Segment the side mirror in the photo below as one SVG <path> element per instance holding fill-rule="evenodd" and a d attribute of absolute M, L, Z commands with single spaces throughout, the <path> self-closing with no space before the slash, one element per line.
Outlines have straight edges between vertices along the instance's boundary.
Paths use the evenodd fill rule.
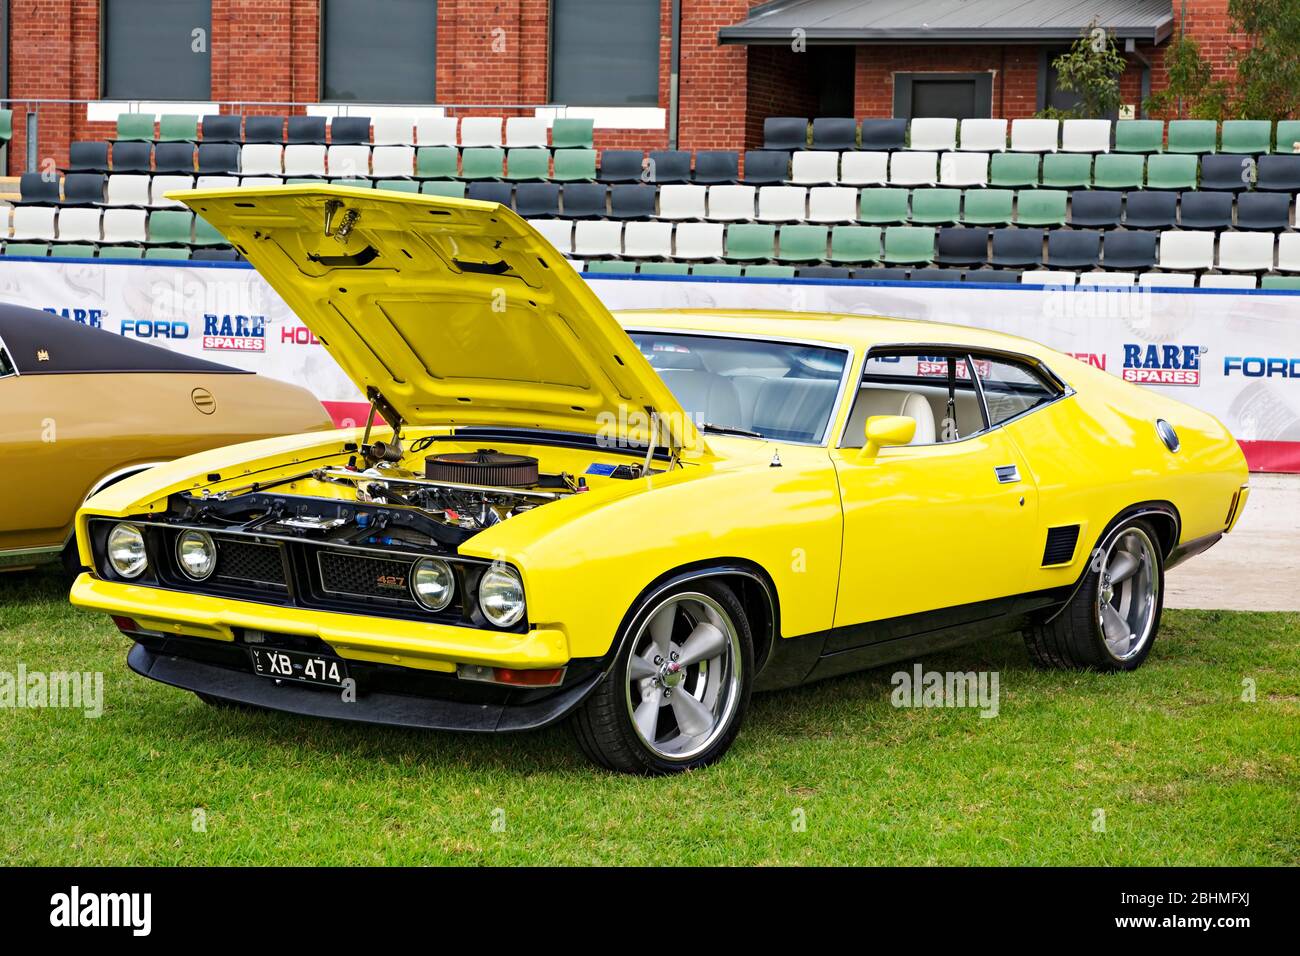
<path fill-rule="evenodd" d="M 870 416 L 867 421 L 865 431 L 865 443 L 861 450 L 859 458 L 875 458 L 881 447 L 907 445 L 913 440 L 916 430 L 916 420 L 910 417 L 900 416 Z"/>

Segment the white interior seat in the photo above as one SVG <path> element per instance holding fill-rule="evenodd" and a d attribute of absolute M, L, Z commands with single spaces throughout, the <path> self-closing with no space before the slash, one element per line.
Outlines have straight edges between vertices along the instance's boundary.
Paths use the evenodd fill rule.
<path fill-rule="evenodd" d="M 752 417 L 753 429 L 774 440 L 816 442 L 822 435 L 813 433 L 814 429 L 820 430 L 828 419 L 839 387 L 838 381 L 827 379 L 787 378 L 766 379 L 758 390 Z"/>
<path fill-rule="evenodd" d="M 847 425 L 843 447 L 860 448 L 865 444 L 865 431 L 867 419 L 874 416 L 893 415 L 913 418 L 917 423 L 916 431 L 910 445 L 931 444 L 936 441 L 937 429 L 935 416 L 931 404 L 921 393 L 900 388 L 892 388 L 865 386 L 860 388 Z"/>
<path fill-rule="evenodd" d="M 736 388 L 727 377 L 699 368 L 664 368 L 656 370 L 685 411 L 702 422 L 736 426 L 741 422 L 741 410 L 739 397 Z"/>

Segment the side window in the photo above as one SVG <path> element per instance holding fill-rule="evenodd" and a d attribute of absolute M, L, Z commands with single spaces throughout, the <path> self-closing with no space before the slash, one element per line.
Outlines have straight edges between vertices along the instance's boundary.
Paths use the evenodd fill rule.
<path fill-rule="evenodd" d="M 1061 394 L 1061 389 L 1030 364 L 1002 358 L 983 357 L 976 355 L 972 357 L 984 394 L 991 426 L 996 425 L 1054 400 Z"/>
<path fill-rule="evenodd" d="M 0 342 L 0 378 L 11 376 L 16 374 L 16 368 L 11 359 L 4 345 Z"/>
<path fill-rule="evenodd" d="M 970 367 L 964 355 L 928 354 L 924 352 L 889 350 L 869 353 L 841 447 L 857 448 L 863 446 L 867 418 L 879 415 L 903 415 L 917 420 L 916 436 L 911 444 L 918 445 L 956 441 L 983 430 L 985 425 Z"/>

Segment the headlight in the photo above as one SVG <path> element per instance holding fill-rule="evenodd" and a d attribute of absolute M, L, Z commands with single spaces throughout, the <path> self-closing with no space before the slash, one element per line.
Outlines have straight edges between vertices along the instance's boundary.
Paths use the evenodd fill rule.
<path fill-rule="evenodd" d="M 431 611 L 441 611 L 449 605 L 454 594 L 455 582 L 453 572 L 447 563 L 439 559 L 424 558 L 417 561 L 410 576 L 410 587 L 414 598 L 422 606 Z"/>
<path fill-rule="evenodd" d="M 216 547 L 210 535 L 203 531 L 187 530 L 178 537 L 176 549 L 177 562 L 184 574 L 194 580 L 203 580 L 212 573 L 216 562 Z"/>
<path fill-rule="evenodd" d="M 112 569 L 121 577 L 130 579 L 139 576 L 148 565 L 143 536 L 139 528 L 131 524 L 122 523 L 114 526 L 107 537 L 107 558 Z"/>
<path fill-rule="evenodd" d="M 500 627 L 507 627 L 519 621 L 524 614 L 525 604 L 522 583 L 517 572 L 506 566 L 493 566 L 483 574 L 478 587 L 480 608 L 491 623 Z"/>

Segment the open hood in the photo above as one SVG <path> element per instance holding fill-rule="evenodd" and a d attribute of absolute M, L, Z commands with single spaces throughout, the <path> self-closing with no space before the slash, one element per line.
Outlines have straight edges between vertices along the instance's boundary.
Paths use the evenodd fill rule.
<path fill-rule="evenodd" d="M 645 441 L 651 414 L 661 423 L 657 441 L 689 453 L 703 450 L 702 438 L 664 383 L 582 278 L 548 241 L 516 214 L 496 203 L 323 185 L 302 185 L 177 192 L 168 195 L 185 203 L 229 239 L 313 332 L 363 393 L 380 399 L 407 424 L 530 426 Z"/>

